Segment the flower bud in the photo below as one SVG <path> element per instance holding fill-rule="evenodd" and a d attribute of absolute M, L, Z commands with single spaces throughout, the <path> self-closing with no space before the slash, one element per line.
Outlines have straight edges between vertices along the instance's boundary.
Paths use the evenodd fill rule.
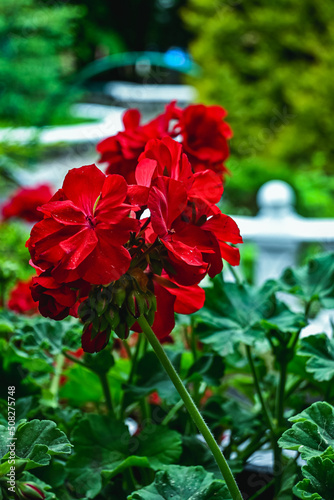
<path fill-rule="evenodd" d="M 111 294 L 106 290 L 102 290 L 102 291 L 98 293 L 98 295 L 96 299 L 95 309 L 97 313 L 98 316 L 102 316 L 107 309 L 111 298 Z"/>
<path fill-rule="evenodd" d="M 17 483 L 17 493 L 20 499 L 29 500 L 43 500 L 45 499 L 45 495 L 43 491 L 36 485 L 32 483 Z"/>
<path fill-rule="evenodd" d="M 110 330 L 101 331 L 96 333 L 93 329 L 92 325 L 89 325 L 84 331 L 81 341 L 82 343 L 82 347 L 85 352 L 92 353 L 101 351 L 108 344 L 110 336 Z"/>
<path fill-rule="evenodd" d="M 138 314 L 137 302 L 136 300 L 135 291 L 133 290 L 128 294 L 127 299 L 127 309 L 128 311 L 134 318 L 139 317 Z"/>
<path fill-rule="evenodd" d="M 116 335 L 120 338 L 124 340 L 124 339 L 128 338 L 129 334 L 129 328 L 125 322 L 123 321 L 119 323 L 119 324 L 115 330 Z"/>
<path fill-rule="evenodd" d="M 146 312 L 145 317 L 150 325 L 151 326 L 153 325 L 155 317 L 155 312 L 153 308 L 151 308 Z"/>
<path fill-rule="evenodd" d="M 114 288 L 113 289 L 113 301 L 119 308 L 122 307 L 123 304 L 126 298 L 126 290 L 122 287 L 116 287 Z"/>
<path fill-rule="evenodd" d="M 106 311 L 104 315 L 104 316 L 112 329 L 115 330 L 115 329 L 118 325 L 120 321 L 120 317 L 118 309 L 114 307 L 112 307 Z"/>

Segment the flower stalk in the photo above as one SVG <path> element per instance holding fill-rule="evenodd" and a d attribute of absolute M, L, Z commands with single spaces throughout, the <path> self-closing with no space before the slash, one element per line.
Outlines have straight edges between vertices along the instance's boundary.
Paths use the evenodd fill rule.
<path fill-rule="evenodd" d="M 227 462 L 214 437 L 199 411 L 190 395 L 166 354 L 155 334 L 143 315 L 137 320 L 144 334 L 148 340 L 179 394 L 193 421 L 203 436 L 215 459 L 224 478 L 233 500 L 243 500 L 243 498 L 232 473 Z"/>

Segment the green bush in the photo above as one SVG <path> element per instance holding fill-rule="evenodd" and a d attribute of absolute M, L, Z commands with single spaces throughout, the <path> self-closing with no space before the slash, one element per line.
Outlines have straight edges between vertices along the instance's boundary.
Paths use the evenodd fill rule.
<path fill-rule="evenodd" d="M 200 100 L 209 103 L 222 105 L 229 111 L 229 121 L 234 131 L 231 147 L 235 163 L 231 167 L 232 173 L 237 172 L 240 189 L 249 192 L 270 178 L 278 177 L 290 181 L 299 193 L 301 175 L 306 178 L 312 170 L 312 184 L 324 185 L 326 194 L 333 195 L 333 186 L 329 186 L 334 154 L 332 145 L 334 133 L 334 123 L 332 119 L 334 108 L 334 97 L 331 86 L 334 57 L 334 4 L 325 0 L 321 0 L 315 3 L 310 1 L 284 0 L 278 2 L 259 0 L 242 1 L 189 0 L 187 9 L 183 11 L 183 17 L 187 26 L 196 34 L 190 48 L 194 58 L 201 66 L 203 71 L 200 79 L 193 83 L 198 87 Z M 306 197 L 312 208 L 308 211 L 317 216 L 329 215 L 328 205 L 318 200 L 318 190 L 309 185 L 310 193 Z M 297 178 L 290 171 L 298 171 Z M 254 166 L 249 171 L 249 162 Z M 243 202 L 243 206 L 254 207 Z"/>
<path fill-rule="evenodd" d="M 50 5 L 36 0 L 2 0 L 0 4 L 0 111 L 0 122 L 4 125 L 43 125 L 47 123 L 51 123 L 57 114 L 64 113 L 69 102 L 66 78 L 72 71 L 72 63 L 73 57 L 69 51 L 73 40 L 75 24 L 81 13 L 80 8 L 73 6 Z"/>

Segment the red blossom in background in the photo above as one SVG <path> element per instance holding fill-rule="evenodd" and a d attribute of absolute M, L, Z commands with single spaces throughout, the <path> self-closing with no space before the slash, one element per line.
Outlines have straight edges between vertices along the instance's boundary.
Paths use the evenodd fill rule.
<path fill-rule="evenodd" d="M 147 142 L 153 138 L 161 138 L 170 134 L 170 123 L 177 113 L 174 103 L 172 103 L 166 107 L 166 111 L 153 120 L 144 125 L 140 124 L 141 117 L 139 111 L 135 109 L 131 109 L 125 112 L 123 117 L 124 131 L 121 132 L 100 142 L 97 147 L 97 151 L 101 154 L 100 161 L 108 164 L 107 170 L 107 174 L 119 174 L 123 176 L 129 184 L 133 184 L 135 180 L 135 171 L 138 159 L 145 147 Z"/>
<path fill-rule="evenodd" d="M 129 184 L 135 184 L 135 174 L 137 162 L 146 145 L 150 139 L 161 139 L 167 136 L 174 137 L 178 136 L 194 172 L 206 170 L 212 170 L 223 179 L 227 171 L 225 163 L 229 155 L 228 141 L 232 136 L 231 128 L 224 120 L 227 115 L 226 110 L 219 106 L 191 105 L 184 109 L 176 108 L 174 101 L 166 107 L 166 111 L 153 120 L 144 125 L 140 125 L 140 112 L 135 109 L 130 109 L 124 114 L 123 121 L 125 130 L 100 142 L 96 148 L 101 155 L 100 161 L 108 164 L 107 173 L 117 173 L 124 176 Z"/>
<path fill-rule="evenodd" d="M 29 315 L 34 314 L 38 312 L 38 308 L 36 303 L 32 297 L 30 288 L 32 284 L 32 279 L 25 281 L 19 281 L 11 291 L 9 295 L 8 306 L 9 309 L 16 312 L 20 314 L 25 314 Z"/>
<path fill-rule="evenodd" d="M 188 106 L 180 115 L 177 130 L 181 134 L 183 147 L 188 157 L 195 172 L 210 169 L 221 175 L 223 177 L 227 170 L 224 164 L 229 155 L 228 139 L 232 138 L 232 130 L 224 120 L 227 114 L 225 110 L 219 106 L 205 106 L 202 104 Z"/>
<path fill-rule="evenodd" d="M 13 194 L 8 202 L 3 205 L 2 210 L 3 219 L 6 220 L 14 217 L 23 219 L 29 222 L 35 222 L 41 220 L 44 216 L 38 210 L 39 207 L 49 201 L 53 194 L 54 190 L 47 184 L 43 184 L 35 187 L 20 188 Z"/>

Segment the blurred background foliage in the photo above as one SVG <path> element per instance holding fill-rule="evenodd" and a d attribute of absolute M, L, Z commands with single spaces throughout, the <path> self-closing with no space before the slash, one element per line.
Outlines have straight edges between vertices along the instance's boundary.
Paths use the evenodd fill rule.
<path fill-rule="evenodd" d="M 163 53 L 173 48 L 179 48 L 190 54 L 202 70 L 198 78 L 184 77 L 184 82 L 192 84 L 198 91 L 198 101 L 208 104 L 219 104 L 227 109 L 229 121 L 234 131 L 228 165 L 232 175 L 227 178 L 223 207 L 225 212 L 247 214 L 257 213 L 256 192 L 263 183 L 272 179 L 281 179 L 290 183 L 297 193 L 297 209 L 303 216 L 330 217 L 333 211 L 334 180 L 333 175 L 334 145 L 334 96 L 331 88 L 334 65 L 334 4 L 329 1 L 269 0 L 159 0 L 112 2 L 105 0 L 1 0 L 0 8 L 0 126 L 71 124 L 81 120 L 70 115 L 69 103 L 88 98 L 77 90 L 78 74 L 90 63 L 107 55 L 137 51 L 158 51 Z M 14 166 L 17 157 L 12 156 L 7 145 L 2 146 L 1 175 L 9 164 Z M 30 151 L 20 166 L 31 168 Z"/>
<path fill-rule="evenodd" d="M 207 103 L 224 105 L 229 113 L 229 120 L 234 131 L 232 143 L 232 156 L 234 160 L 230 165 L 233 176 L 227 184 L 228 197 L 236 207 L 247 206 L 252 213 L 255 208 L 255 191 L 266 181 L 273 178 L 285 180 L 293 185 L 297 192 L 300 212 L 309 216 L 331 216 L 333 207 L 331 200 L 334 190 L 332 177 L 334 156 L 333 138 L 334 134 L 334 97 L 331 86 L 334 64 L 334 4 L 325 0 L 313 1 L 285 0 L 276 1 L 254 0 L 189 0 L 187 8 L 182 9 L 182 17 L 186 25 L 195 35 L 189 47 L 192 55 L 202 68 L 201 78 L 194 83 L 199 92 L 199 100 Z"/>
<path fill-rule="evenodd" d="M 0 118 L 2 126 L 11 125 L 35 125 L 40 126 L 52 123 L 66 114 L 71 97 L 68 92 L 66 81 L 74 66 L 73 44 L 75 27 L 83 12 L 78 6 L 50 4 L 33 0 L 2 0 L 0 4 L 0 45 L 1 49 L 0 62 Z"/>

